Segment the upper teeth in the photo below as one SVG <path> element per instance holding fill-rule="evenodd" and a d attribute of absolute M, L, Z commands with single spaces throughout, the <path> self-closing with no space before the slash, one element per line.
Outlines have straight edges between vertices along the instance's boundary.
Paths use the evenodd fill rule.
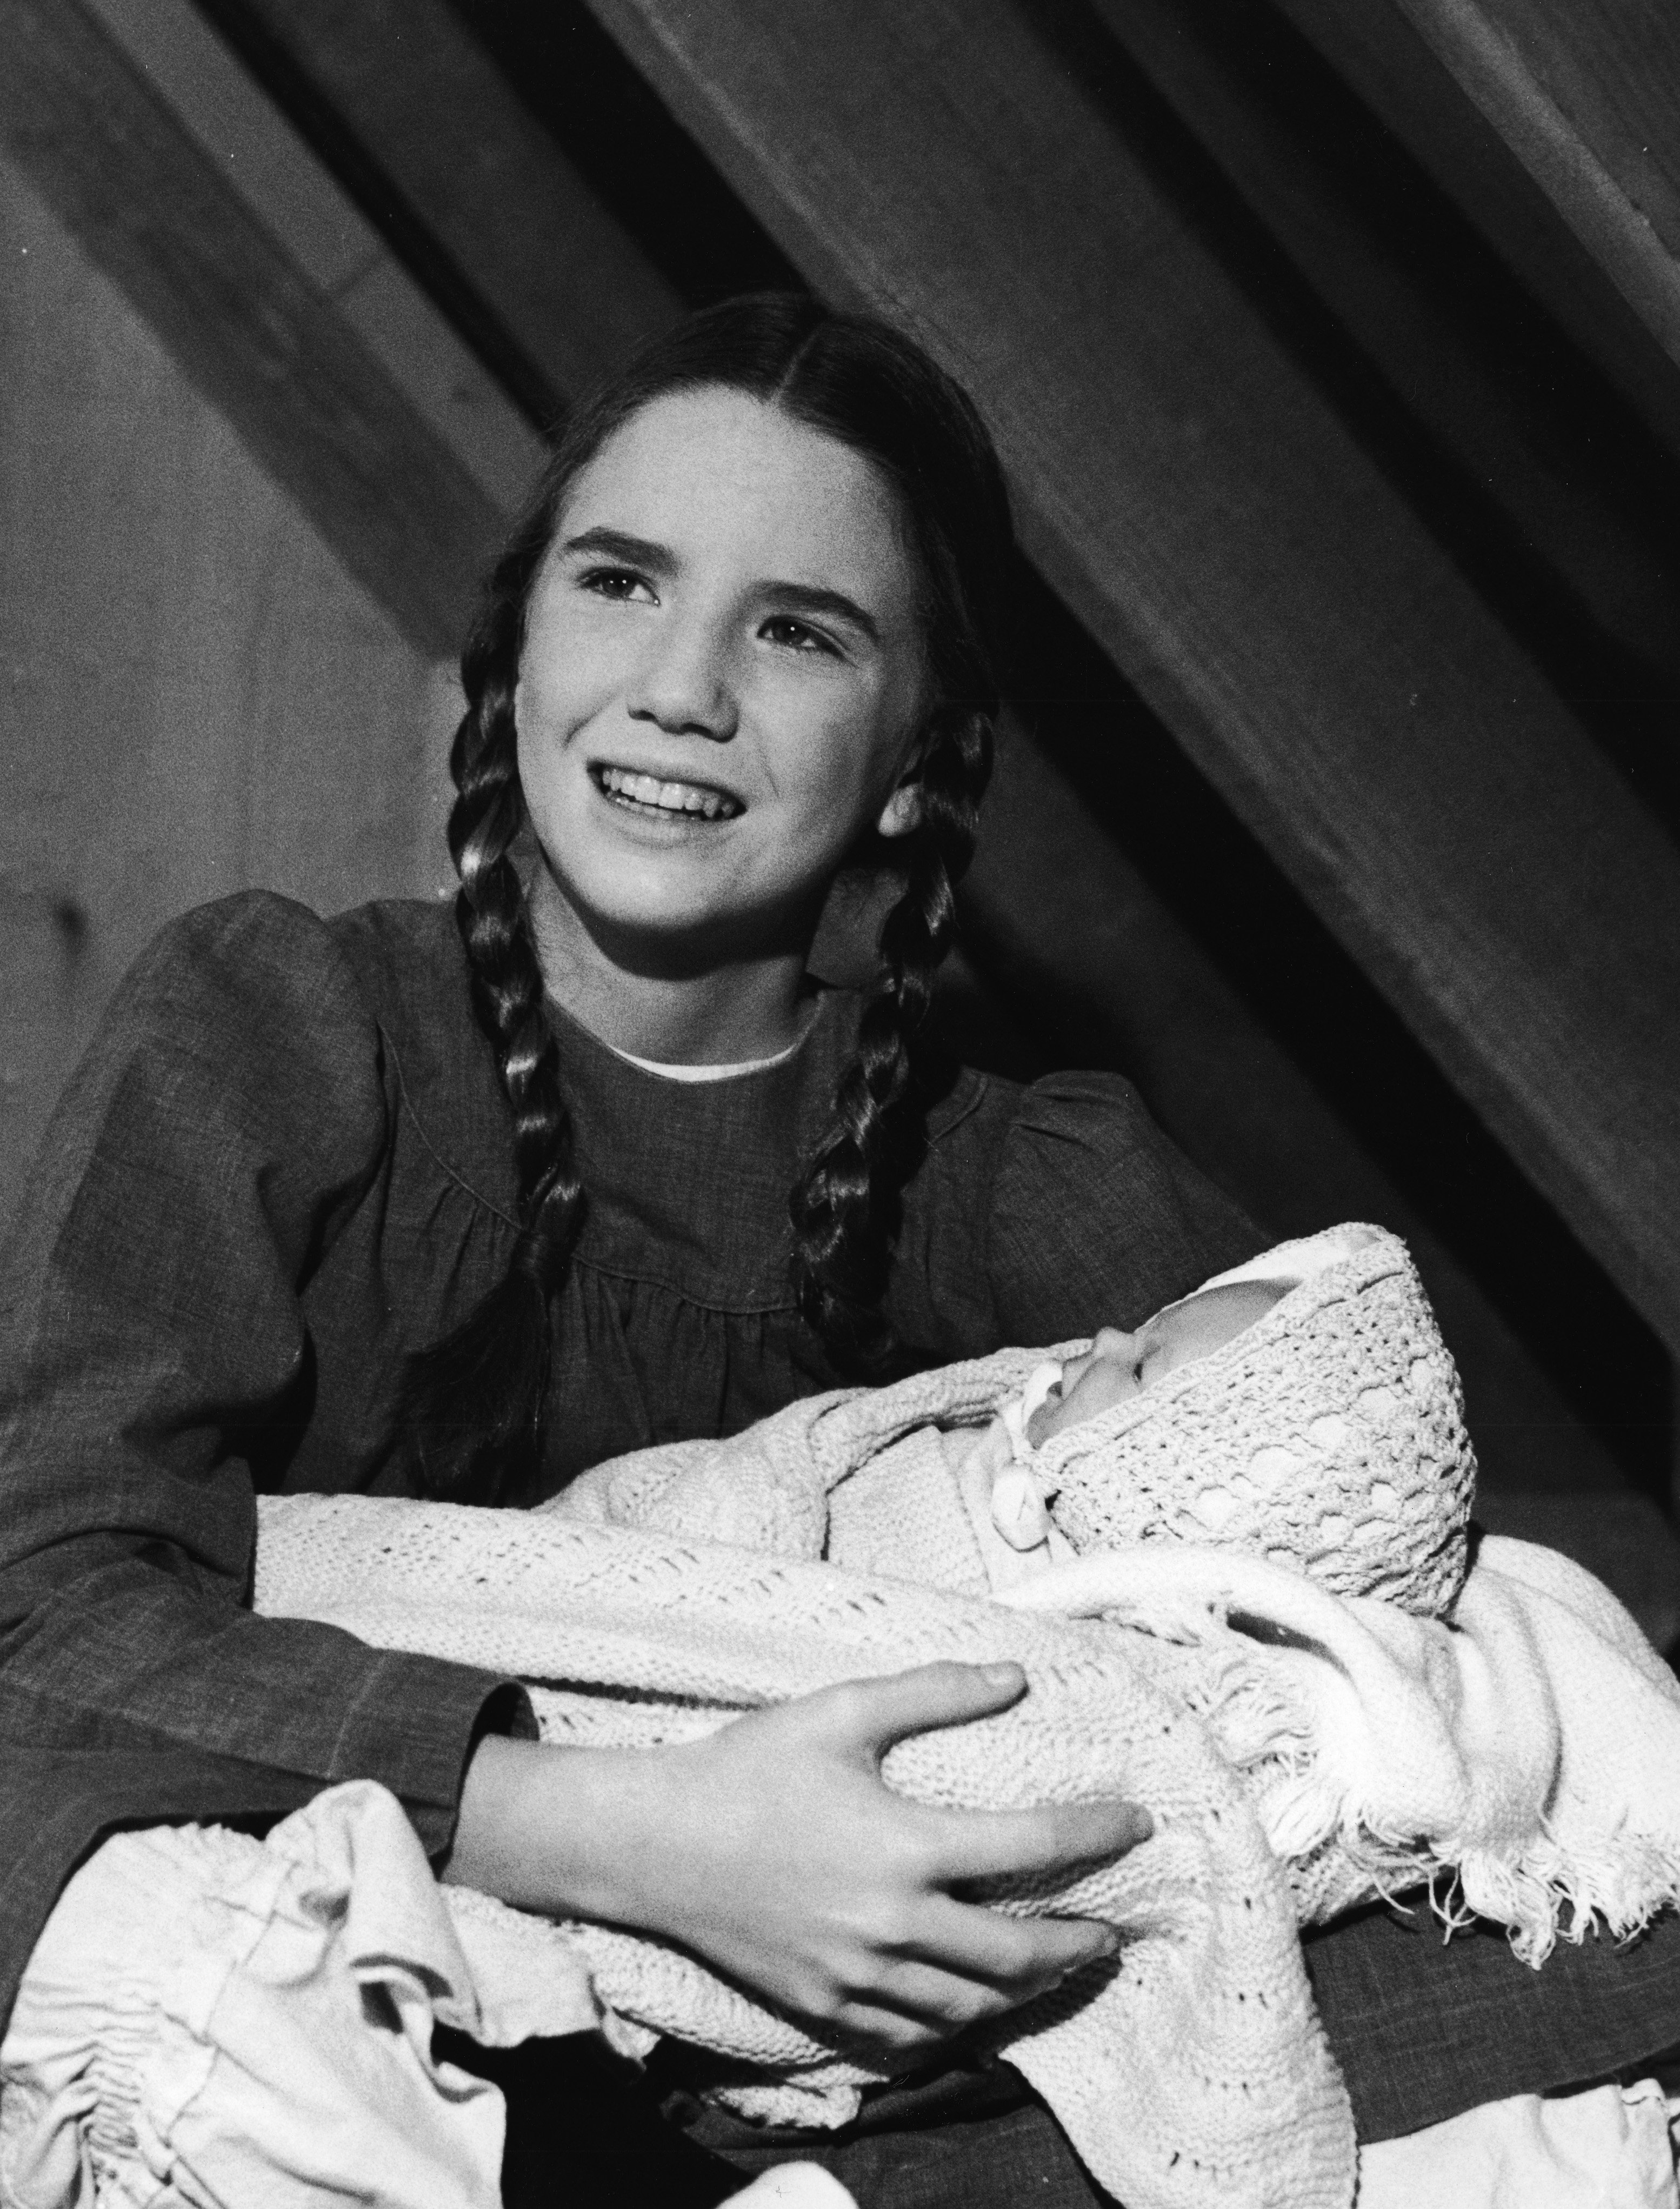
<path fill-rule="evenodd" d="M 599 769 L 600 784 L 606 792 L 670 810 L 698 813 L 708 819 L 732 816 L 741 810 L 736 800 L 720 791 L 683 782 L 663 781 L 646 774 L 635 773 L 610 766 Z"/>

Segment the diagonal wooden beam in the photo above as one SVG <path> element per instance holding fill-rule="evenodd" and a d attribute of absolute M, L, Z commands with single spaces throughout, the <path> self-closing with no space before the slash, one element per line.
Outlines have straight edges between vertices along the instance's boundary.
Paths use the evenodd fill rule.
<path fill-rule="evenodd" d="M 1680 16 L 1668 0 L 1398 0 L 1408 18 L 1527 170 L 1676 364 L 1680 367 Z"/>
<path fill-rule="evenodd" d="M 832 296 L 882 304 L 918 330 L 986 408 L 1011 472 L 1026 540 L 1042 571 L 1307 895 L 1490 1127 L 1671 1345 L 1680 1339 L 1680 858 L 1293 362 L 1121 128 L 1061 13 L 991 0 L 904 0 L 833 10 L 816 0 L 731 0 L 680 12 L 643 0 L 593 0 L 594 10 L 806 274 Z"/>
<path fill-rule="evenodd" d="M 521 101 L 446 0 L 197 0 L 197 3 L 346 184 L 492 364 L 544 428 L 595 382 L 619 367 L 636 345 L 678 318 L 683 306 L 551 137 Z"/>
<path fill-rule="evenodd" d="M 1640 760 L 1655 782 L 1680 733 L 1680 629 L 1671 558 L 1671 511 L 1680 501 L 1680 467 L 1633 424 L 1508 268 L 1301 35 L 1271 9 L 1230 7 L 1227 0 L 1090 0 L 1102 23 L 1232 187 L 1254 223 L 1246 256 L 1274 295 L 1287 291 L 1316 358 L 1357 391 L 1364 434 L 1380 437 L 1419 501 L 1526 636 L 1545 635 L 1565 693 L 1607 700 L 1645 733 Z"/>
<path fill-rule="evenodd" d="M 1272 0 L 1272 5 L 1317 51 L 1362 102 L 1381 129 L 1392 135 L 1672 454 L 1680 452 L 1680 382 L 1673 362 L 1513 150 L 1461 87 L 1396 0 Z"/>
<path fill-rule="evenodd" d="M 418 647 L 433 655 L 456 650 L 482 563 L 503 527 L 501 510 L 390 379 L 340 310 L 255 215 L 128 56 L 79 0 L 0 0 L 0 140 L 96 262 L 127 293 L 198 388 L 223 412 L 258 460 L 294 497 L 346 566 Z"/>

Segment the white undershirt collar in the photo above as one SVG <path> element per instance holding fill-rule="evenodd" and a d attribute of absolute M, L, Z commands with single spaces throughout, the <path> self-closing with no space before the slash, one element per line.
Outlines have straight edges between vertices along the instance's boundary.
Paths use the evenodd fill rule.
<path fill-rule="evenodd" d="M 809 1022 L 805 1030 L 783 1050 L 766 1056 L 724 1064 L 659 1062 L 637 1056 L 610 1044 L 606 1046 L 616 1056 L 645 1072 L 666 1080 L 690 1083 L 719 1082 L 773 1068 L 792 1058 L 800 1050 L 809 1032 Z"/>

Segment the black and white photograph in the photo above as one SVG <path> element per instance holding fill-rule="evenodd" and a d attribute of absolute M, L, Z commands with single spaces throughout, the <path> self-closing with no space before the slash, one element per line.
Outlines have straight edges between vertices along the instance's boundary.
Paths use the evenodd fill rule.
<path fill-rule="evenodd" d="M 1680 2209 L 1680 6 L 1676 0 L 0 0 L 0 2209 Z"/>

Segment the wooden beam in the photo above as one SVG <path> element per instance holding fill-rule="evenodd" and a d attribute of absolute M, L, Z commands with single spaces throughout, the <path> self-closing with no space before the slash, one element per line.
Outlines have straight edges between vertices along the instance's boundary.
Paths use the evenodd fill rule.
<path fill-rule="evenodd" d="M 432 301 L 406 274 L 380 236 L 190 0 L 82 0 L 238 196 L 375 356 L 383 373 L 502 510 L 516 510 L 545 454 L 545 444 Z"/>
<path fill-rule="evenodd" d="M 683 305 L 443 0 L 197 0 L 201 8 L 311 137 L 425 282 L 445 286 L 444 302 L 493 363 L 504 345 L 517 352 L 514 383 L 542 426 L 622 364 L 636 345 L 679 318 Z"/>
<path fill-rule="evenodd" d="M 1256 219 L 1251 258 L 1260 280 L 1294 291 L 1296 318 L 1311 326 L 1316 358 L 1334 363 L 1337 386 L 1440 529 L 1526 635 L 1545 634 L 1564 692 L 1605 701 L 1604 720 L 1634 725 L 1635 753 L 1654 784 L 1680 738 L 1680 629 L 1673 574 L 1673 513 L 1680 503 L 1680 466 L 1641 434 L 1493 251 L 1294 28 L 1271 10 L 1215 0 L 1093 0 L 1102 21 Z"/>
<path fill-rule="evenodd" d="M 503 515 L 396 387 L 328 296 L 305 278 L 125 53 L 80 0 L 0 0 L 0 134 L 7 148 L 94 261 L 123 290 L 197 388 L 219 407 L 259 460 L 292 493 L 352 575 L 384 606 L 409 640 L 434 655 L 457 649 L 482 561 L 500 538 Z"/>
<path fill-rule="evenodd" d="M 1383 128 L 1398 141 L 1671 454 L 1680 454 L 1680 383 L 1672 361 L 1524 166 L 1394 0 L 1271 0 L 1271 4 L 1313 45 Z"/>
<path fill-rule="evenodd" d="M 807 274 L 831 296 L 881 304 L 919 331 L 987 410 L 1012 476 L 1026 544 L 1050 581 L 1288 872 L 1558 1210 L 1672 1345 L 1680 1334 L 1680 858 L 1289 356 L 1141 157 L 1056 17 L 999 0 L 915 0 L 834 11 L 817 0 L 737 0 L 676 12 L 648 0 L 593 0 L 594 10 Z"/>
<path fill-rule="evenodd" d="M 1406 15 L 1557 208 L 1677 365 L 1680 365 L 1680 21 L 1670 0 L 1398 0 Z"/>

